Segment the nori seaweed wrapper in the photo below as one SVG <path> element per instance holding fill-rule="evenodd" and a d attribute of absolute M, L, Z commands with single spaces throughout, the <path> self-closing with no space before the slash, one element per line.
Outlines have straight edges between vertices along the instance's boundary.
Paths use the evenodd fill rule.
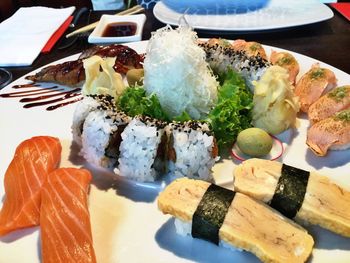
<path fill-rule="evenodd" d="M 193 216 L 192 221 L 192 237 L 197 238 L 203 239 L 219 245 L 219 229 L 221 228 L 229 207 L 235 195 L 235 192 L 221 187 L 214 184 L 211 184 L 203 196 Z"/>
<path fill-rule="evenodd" d="M 290 166 L 283 164 L 281 174 L 276 188 L 275 193 L 271 201 L 270 206 L 280 212 L 284 215 L 289 218 L 294 218 L 302 205 L 305 195 L 307 187 L 309 176 L 310 173 L 306 171 Z"/>

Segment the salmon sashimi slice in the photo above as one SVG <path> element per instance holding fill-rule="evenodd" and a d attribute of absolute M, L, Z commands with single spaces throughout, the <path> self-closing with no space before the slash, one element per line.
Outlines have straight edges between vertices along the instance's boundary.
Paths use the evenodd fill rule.
<path fill-rule="evenodd" d="M 328 149 L 335 150 L 344 150 L 350 147 L 350 109 L 346 109 L 348 110 L 341 111 L 328 118 L 322 120 L 318 122 L 311 126 L 307 133 L 307 139 L 306 143 L 309 147 L 316 155 L 321 156 L 326 156 Z"/>
<path fill-rule="evenodd" d="M 308 112 L 308 116 L 311 123 L 315 123 L 321 120 L 329 117 L 336 113 L 336 112 L 350 108 L 350 84 L 345 86 L 337 87 L 320 98 L 314 103 L 310 107 Z"/>
<path fill-rule="evenodd" d="M 47 177 L 48 173 L 56 169 L 60 161 L 62 148 L 59 139 L 47 136 L 39 136 L 23 141 L 17 148 L 13 158 L 5 174 L 4 179 L 5 199 L 0 214 L 0 237 L 12 231 L 27 227 L 39 225 L 40 215 L 41 192 L 41 188 Z"/>
<path fill-rule="evenodd" d="M 87 202 L 89 187 L 92 176 L 88 170 L 73 168 L 59 168 L 48 175 L 47 180 L 42 189 L 42 198 L 40 219 L 41 231 L 41 239 L 42 261 L 45 263 L 53 262 L 54 263 L 65 262 L 96 262 L 93 246 L 90 219 Z"/>
<path fill-rule="evenodd" d="M 301 110 L 304 112 L 308 112 L 310 105 L 322 96 L 323 93 L 328 91 L 332 89 L 336 86 L 337 80 L 334 73 L 330 70 L 325 68 L 321 68 L 318 63 L 313 65 L 311 69 L 303 75 L 297 83 L 295 87 L 295 94 L 299 97 L 301 105 Z"/>
<path fill-rule="evenodd" d="M 276 65 L 280 66 L 284 68 L 288 71 L 289 76 L 289 80 L 292 85 L 295 85 L 297 75 L 298 75 L 300 69 L 299 64 L 292 54 L 288 52 L 280 52 L 272 51 L 270 58 L 270 62 L 274 65 Z"/>
<path fill-rule="evenodd" d="M 267 56 L 265 51 L 263 47 L 260 43 L 252 41 L 248 42 L 244 40 L 240 39 L 236 39 L 232 44 L 232 48 L 237 51 L 244 51 L 249 57 L 252 56 L 259 56 L 264 59 L 267 60 Z"/>

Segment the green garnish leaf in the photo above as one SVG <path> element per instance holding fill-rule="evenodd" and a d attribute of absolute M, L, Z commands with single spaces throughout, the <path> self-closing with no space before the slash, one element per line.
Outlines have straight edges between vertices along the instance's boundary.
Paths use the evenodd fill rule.
<path fill-rule="evenodd" d="M 190 121 L 191 120 L 191 116 L 185 111 L 183 112 L 182 113 L 182 114 L 173 118 L 173 120 L 177 121 L 182 122 Z"/>
<path fill-rule="evenodd" d="M 333 99 L 338 102 L 339 102 L 347 96 L 349 96 L 350 94 L 350 87 L 349 85 L 347 86 L 342 86 L 334 89 L 330 92 L 328 93 L 328 97 L 332 98 Z"/>
<path fill-rule="evenodd" d="M 325 70 L 321 68 L 317 68 L 317 69 L 311 71 L 311 77 L 312 79 L 316 79 L 320 78 L 324 76 L 324 72 Z"/>
<path fill-rule="evenodd" d="M 219 44 L 224 47 L 230 47 L 231 45 L 231 44 L 228 40 L 220 38 L 219 40 Z"/>
<path fill-rule="evenodd" d="M 251 45 L 250 48 L 251 51 L 255 51 L 261 48 L 261 45 L 259 43 L 255 43 Z"/>
<path fill-rule="evenodd" d="M 278 60 L 276 64 L 281 66 L 286 65 L 292 64 L 293 60 L 292 57 L 286 56 Z"/>
<path fill-rule="evenodd" d="M 207 121 L 211 126 L 217 140 L 219 148 L 230 146 L 235 140 L 239 132 L 247 128 L 251 127 L 252 116 L 251 112 L 253 107 L 253 96 L 246 86 L 244 79 L 237 73 L 230 69 L 223 75 L 218 77 L 222 84 L 219 88 L 218 93 L 218 103 L 208 115 Z"/>
<path fill-rule="evenodd" d="M 125 90 L 122 95 L 118 98 L 117 105 L 120 109 L 130 116 L 133 117 L 137 115 L 143 115 L 155 118 L 161 120 L 167 121 L 170 119 L 167 115 L 163 110 L 157 97 L 154 93 L 149 96 L 146 95 L 146 91 L 141 86 L 136 86 L 134 87 L 130 87 Z"/>
<path fill-rule="evenodd" d="M 338 112 L 334 115 L 334 119 L 337 120 L 345 122 L 349 122 L 350 120 L 350 109 L 346 109 L 348 110 L 345 110 Z"/>

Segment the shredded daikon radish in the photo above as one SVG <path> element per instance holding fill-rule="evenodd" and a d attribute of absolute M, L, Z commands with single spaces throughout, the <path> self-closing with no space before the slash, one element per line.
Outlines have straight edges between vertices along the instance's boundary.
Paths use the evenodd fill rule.
<path fill-rule="evenodd" d="M 145 76 L 144 77 L 144 86 L 148 94 L 155 93 L 158 97 L 161 105 L 166 113 L 171 117 L 178 116 L 186 112 L 194 119 L 199 119 L 207 115 L 210 110 L 217 102 L 217 90 L 218 84 L 208 64 L 205 60 L 205 53 L 197 44 L 197 36 L 195 32 L 187 27 L 180 27 L 175 30 L 168 26 L 155 31 L 152 36 L 148 44 L 146 56 L 144 63 Z"/>

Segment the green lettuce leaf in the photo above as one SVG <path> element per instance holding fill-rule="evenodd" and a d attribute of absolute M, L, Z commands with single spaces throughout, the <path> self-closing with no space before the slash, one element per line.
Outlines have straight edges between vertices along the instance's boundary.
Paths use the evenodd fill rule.
<path fill-rule="evenodd" d="M 226 148 L 232 145 L 236 138 L 239 132 L 247 128 L 251 127 L 252 116 L 251 112 L 253 107 L 253 96 L 246 86 L 244 79 L 237 73 L 230 69 L 224 74 L 218 77 L 221 84 L 222 83 L 218 90 L 218 103 L 209 114 L 207 120 L 211 126 L 217 140 L 219 148 Z"/>
<path fill-rule="evenodd" d="M 174 121 L 185 122 L 191 120 L 191 116 L 185 111 L 183 112 L 182 113 L 182 114 L 177 116 L 173 118 Z"/>
<path fill-rule="evenodd" d="M 169 118 L 165 112 L 164 112 L 156 95 L 152 94 L 149 96 L 146 95 L 146 91 L 142 87 L 137 86 L 133 87 L 126 88 L 123 93 L 118 99 L 117 103 L 117 107 L 123 111 L 128 115 L 132 117 L 139 115 L 143 115 L 155 118 L 160 120 L 169 121 Z"/>

